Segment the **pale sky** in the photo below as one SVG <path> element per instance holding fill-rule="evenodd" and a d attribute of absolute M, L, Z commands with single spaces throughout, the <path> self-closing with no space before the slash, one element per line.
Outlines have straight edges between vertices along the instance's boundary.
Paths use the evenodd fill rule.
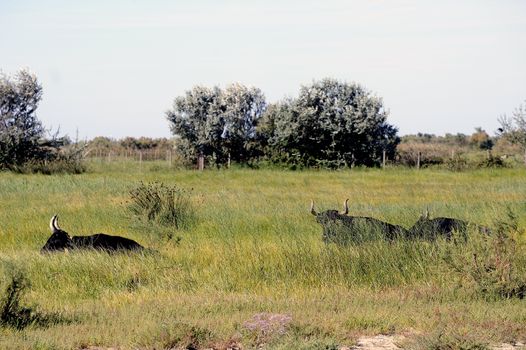
<path fill-rule="evenodd" d="M 275 102 L 286 96 L 297 96 L 300 86 L 325 77 L 359 83 L 383 99 L 386 108 L 390 111 L 389 122 L 398 127 L 401 135 L 419 132 L 440 134 L 461 132 L 469 134 L 479 125 L 493 135 L 498 126 L 497 118 L 504 113 L 510 115 L 514 108 L 526 100 L 526 1 L 522 0 L 327 0 L 257 1 L 239 0 L 151 1 L 0 0 L 0 70 L 10 75 L 22 68 L 28 68 L 36 74 L 44 89 L 44 95 L 37 114 L 46 125 L 74 137 L 77 129 L 81 138 L 104 136 L 119 138 L 127 136 L 171 137 L 164 112 L 172 106 L 173 99 L 198 84 L 224 86 L 234 81 L 258 87 L 265 93 L 268 102 Z"/>

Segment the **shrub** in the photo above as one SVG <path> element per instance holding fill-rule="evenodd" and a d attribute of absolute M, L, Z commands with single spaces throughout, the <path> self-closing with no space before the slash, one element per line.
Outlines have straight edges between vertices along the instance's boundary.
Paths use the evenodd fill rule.
<path fill-rule="evenodd" d="M 14 165 L 10 167 L 12 171 L 25 174 L 32 173 L 39 173 L 48 175 L 60 173 L 71 174 L 78 174 L 83 173 L 87 170 L 84 161 L 84 157 L 85 145 L 76 143 L 71 145 L 69 139 L 65 138 L 59 138 L 55 135 L 51 140 L 46 140 L 41 143 L 41 152 L 25 162 L 19 165 Z"/>
<path fill-rule="evenodd" d="M 156 182 L 145 184 L 141 182 L 138 186 L 130 191 L 131 201 L 129 209 L 133 214 L 144 220 L 166 226 L 174 227 L 177 229 L 187 229 L 192 225 L 196 217 L 194 208 L 191 202 L 189 192 L 175 185 L 171 186 Z"/>
<path fill-rule="evenodd" d="M 406 142 L 398 145 L 397 150 L 396 163 L 407 166 L 413 167 L 417 165 L 418 154 L 420 153 L 420 166 L 425 167 L 443 164 L 445 160 L 451 155 L 451 151 L 455 149 L 447 145 L 437 144 L 431 144 L 411 142 Z"/>
<path fill-rule="evenodd" d="M 491 154 L 489 154 L 489 156 L 485 159 L 479 162 L 477 165 L 478 168 L 503 168 L 507 167 L 507 165 L 501 157 L 496 157 Z"/>
<path fill-rule="evenodd" d="M 458 154 L 457 154 L 447 160 L 445 164 L 446 168 L 451 171 L 461 171 L 466 170 L 470 167 L 466 158 Z"/>
<path fill-rule="evenodd" d="M 4 297 L 0 302 L 0 327 L 11 327 L 20 330 L 32 325 L 44 327 L 66 321 L 64 318 L 57 314 L 44 314 L 35 310 L 35 308 L 21 306 L 21 300 L 23 295 L 30 285 L 29 281 L 22 272 L 15 272 L 11 278 L 11 281 L 6 290 Z"/>
<path fill-rule="evenodd" d="M 179 323 L 172 325 L 162 325 L 160 333 L 156 337 L 153 348 L 150 340 L 147 345 L 145 344 L 144 348 L 165 349 L 179 349 L 194 350 L 206 348 L 210 348 L 208 345 L 214 337 L 214 334 L 208 329 L 183 323 Z"/>
<path fill-rule="evenodd" d="M 440 330 L 429 334 L 417 336 L 411 343 L 405 347 L 411 350 L 489 350 L 490 348 L 486 343 L 481 341 L 475 337 L 470 335 L 450 333 L 444 333 Z"/>
<path fill-rule="evenodd" d="M 514 238 L 517 233 L 517 218 L 514 213 L 508 210 L 507 219 L 497 223 L 495 232 L 489 235 L 474 233 L 470 236 L 469 243 L 465 245 L 452 246 L 448 252 L 445 261 L 459 274 L 462 279 L 475 285 L 477 291 L 485 297 L 494 298 L 516 298 L 523 299 L 526 295 L 526 256 L 524 243 Z"/>
<path fill-rule="evenodd" d="M 33 173 L 38 173 L 47 175 L 56 174 L 79 174 L 84 173 L 87 169 L 84 163 L 77 161 L 73 161 L 66 159 L 55 159 L 57 160 L 49 161 L 33 160 L 26 163 L 13 169 L 14 172 L 26 174 Z"/>

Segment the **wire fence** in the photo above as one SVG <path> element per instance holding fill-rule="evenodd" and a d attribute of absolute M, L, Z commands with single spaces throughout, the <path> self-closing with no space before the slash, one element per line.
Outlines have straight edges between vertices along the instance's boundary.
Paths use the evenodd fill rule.
<path fill-rule="evenodd" d="M 114 161 L 136 161 L 141 163 L 144 161 L 165 161 L 170 164 L 180 161 L 180 154 L 174 150 L 153 149 L 149 150 L 102 150 L 89 150 L 85 156 L 88 160 L 96 160 L 110 163 Z"/>
<path fill-rule="evenodd" d="M 383 152 L 380 165 L 383 167 L 400 165 L 418 169 L 432 165 L 443 165 L 451 167 L 469 167 L 469 163 L 479 163 L 485 160 L 495 160 L 497 158 L 510 164 L 517 163 L 522 163 L 521 155 L 499 155 L 495 156 L 489 151 L 485 151 L 469 153 L 457 152 L 453 149 L 448 151 L 449 154 L 438 152 L 407 149 L 400 152 L 392 160 Z M 113 150 L 105 149 L 93 149 L 88 151 L 84 156 L 88 161 L 104 163 L 121 162 L 136 162 L 140 163 L 152 161 L 165 161 L 167 165 L 173 166 L 188 165 L 184 160 L 181 154 L 173 149 L 164 149 L 159 148 L 155 149 L 140 150 L 132 149 Z M 193 167 L 200 170 L 205 169 L 205 159 L 201 156 L 195 163 Z M 526 164 L 526 153 L 523 160 Z M 229 161 L 227 167 L 231 164 Z"/>

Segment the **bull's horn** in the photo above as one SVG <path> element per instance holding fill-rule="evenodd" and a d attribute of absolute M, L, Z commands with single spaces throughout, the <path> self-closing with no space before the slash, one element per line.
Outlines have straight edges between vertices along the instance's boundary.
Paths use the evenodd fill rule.
<path fill-rule="evenodd" d="M 426 219 L 430 219 L 430 216 L 429 209 L 427 206 L 426 209 L 424 216 Z"/>
<path fill-rule="evenodd" d="M 52 231 L 53 232 L 61 230 L 58 224 L 58 216 L 56 213 L 52 218 L 50 223 L 50 227 Z"/>
<path fill-rule="evenodd" d="M 344 211 L 340 213 L 343 215 L 347 215 L 349 213 L 349 209 L 348 204 L 349 199 L 346 199 L 344 202 Z"/>
<path fill-rule="evenodd" d="M 315 201 L 311 200 L 311 206 L 310 210 L 311 214 L 316 216 L 317 214 L 314 208 L 314 202 Z"/>
<path fill-rule="evenodd" d="M 49 226 L 52 232 L 56 231 L 58 229 L 55 226 L 55 221 L 57 217 L 57 215 L 55 215 L 51 218 Z"/>
<path fill-rule="evenodd" d="M 54 226 L 57 230 L 61 230 L 60 226 L 59 228 L 58 219 L 58 215 L 56 215 L 55 218 Z"/>

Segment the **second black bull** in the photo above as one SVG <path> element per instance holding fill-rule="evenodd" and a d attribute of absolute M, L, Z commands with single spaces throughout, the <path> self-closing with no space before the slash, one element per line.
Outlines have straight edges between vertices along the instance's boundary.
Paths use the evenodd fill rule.
<path fill-rule="evenodd" d="M 357 216 L 349 216 L 348 199 L 344 203 L 344 209 L 341 213 L 336 210 L 328 210 L 321 212 L 316 212 L 313 200 L 311 203 L 311 213 L 316 217 L 316 221 L 322 226 L 323 230 L 322 240 L 326 243 L 347 244 L 352 243 L 356 243 L 378 239 L 383 239 L 391 241 L 397 239 L 416 239 L 435 240 L 440 237 L 451 239 L 455 232 L 460 234 L 462 237 L 467 238 L 468 229 L 473 228 L 482 233 L 490 233 L 489 229 L 485 227 L 470 223 L 466 221 L 453 218 L 439 217 L 431 219 L 428 212 L 424 215 L 409 229 L 371 217 Z"/>

